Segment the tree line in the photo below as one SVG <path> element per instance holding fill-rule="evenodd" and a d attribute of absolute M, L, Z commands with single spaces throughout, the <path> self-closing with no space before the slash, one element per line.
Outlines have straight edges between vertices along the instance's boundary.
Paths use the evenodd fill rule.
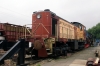
<path fill-rule="evenodd" d="M 100 39 L 100 23 L 99 23 L 97 24 L 95 25 L 97 26 L 93 26 L 93 27 L 88 29 L 87 31 L 92 34 L 95 39 Z"/>

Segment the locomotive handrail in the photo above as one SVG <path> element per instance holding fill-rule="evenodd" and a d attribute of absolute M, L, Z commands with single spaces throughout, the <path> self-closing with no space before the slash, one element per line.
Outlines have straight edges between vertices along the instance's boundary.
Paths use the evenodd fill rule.
<path fill-rule="evenodd" d="M 27 29 L 26 25 L 25 24 L 25 27 L 30 34 L 32 33 Z"/>
<path fill-rule="evenodd" d="M 27 29 L 26 25 L 33 25 L 31 24 L 27 24 L 22 26 L 26 27 L 25 28 L 25 39 L 26 37 L 26 29 L 30 34 L 31 35 L 33 34 Z"/>
<path fill-rule="evenodd" d="M 27 24 L 25 25 L 24 25 L 27 30 L 31 35 L 32 33 L 27 29 L 26 25 L 33 25 L 31 24 Z"/>

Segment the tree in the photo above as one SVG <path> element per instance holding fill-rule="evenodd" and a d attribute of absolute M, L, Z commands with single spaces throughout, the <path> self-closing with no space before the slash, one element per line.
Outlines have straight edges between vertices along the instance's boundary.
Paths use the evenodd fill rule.
<path fill-rule="evenodd" d="M 90 33 L 95 37 L 93 38 L 100 39 L 100 24 L 99 22 L 96 26 L 92 26 L 94 27 L 88 29 L 88 32 Z"/>

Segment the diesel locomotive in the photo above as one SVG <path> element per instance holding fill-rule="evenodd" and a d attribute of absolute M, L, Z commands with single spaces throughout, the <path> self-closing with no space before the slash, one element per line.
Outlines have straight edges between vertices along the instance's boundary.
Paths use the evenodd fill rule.
<path fill-rule="evenodd" d="M 39 57 L 46 57 L 51 54 L 57 56 L 62 55 L 66 55 L 68 52 L 77 50 L 84 49 L 86 41 L 86 27 L 82 24 L 78 22 L 70 22 L 60 17 L 48 9 L 46 9 L 43 11 L 33 12 L 32 17 L 32 32 L 34 40 L 33 42 L 34 50 L 38 52 L 37 53 L 36 55 Z"/>

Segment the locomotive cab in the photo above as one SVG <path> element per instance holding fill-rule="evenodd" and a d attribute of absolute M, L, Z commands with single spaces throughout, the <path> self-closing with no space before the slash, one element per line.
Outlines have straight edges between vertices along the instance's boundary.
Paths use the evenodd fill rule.
<path fill-rule="evenodd" d="M 79 48 L 80 49 L 85 47 L 85 43 L 86 37 L 85 38 L 86 35 L 85 30 L 86 32 L 86 27 L 80 23 L 78 22 L 70 22 L 77 27 L 77 37 Z"/>

